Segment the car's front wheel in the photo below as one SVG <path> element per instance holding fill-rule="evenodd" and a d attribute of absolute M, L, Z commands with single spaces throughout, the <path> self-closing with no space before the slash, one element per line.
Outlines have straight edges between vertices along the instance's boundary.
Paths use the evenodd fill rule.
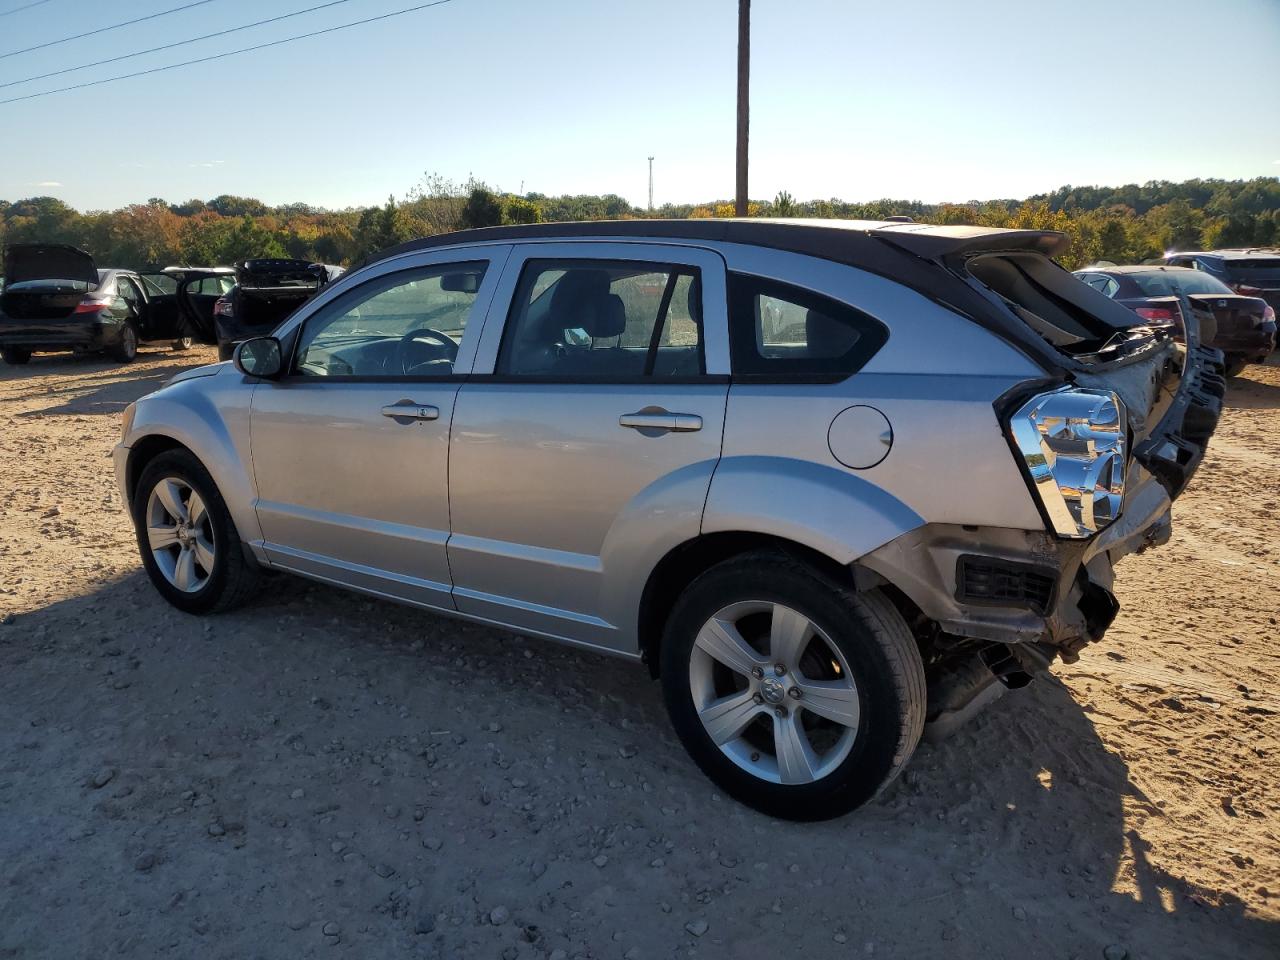
<path fill-rule="evenodd" d="M 3 359 L 5 363 L 12 365 L 22 365 L 28 363 L 31 358 L 31 351 L 19 348 L 11 348 L 0 349 L 0 359 Z"/>
<path fill-rule="evenodd" d="M 161 453 L 144 468 L 135 491 L 132 508 L 138 545 L 144 566 L 154 586 L 173 606 L 190 613 L 208 613 L 226 610 L 246 600 L 258 583 L 257 570 L 244 554 L 242 544 L 226 505 L 204 466 L 185 449 Z"/>
<path fill-rule="evenodd" d="M 797 820 L 817 820 L 841 815 L 869 801 L 902 770 L 920 739 L 926 707 L 925 677 L 920 653 L 903 618 L 879 592 L 859 593 L 795 559 L 776 553 L 754 553 L 720 564 L 697 578 L 679 599 L 664 633 L 661 668 L 664 696 L 677 734 L 701 769 L 731 796 L 770 815 Z"/>

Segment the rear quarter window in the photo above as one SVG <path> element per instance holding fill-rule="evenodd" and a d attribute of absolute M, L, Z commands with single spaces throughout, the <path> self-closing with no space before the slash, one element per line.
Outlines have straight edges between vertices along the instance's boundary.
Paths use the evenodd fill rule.
<path fill-rule="evenodd" d="M 735 273 L 729 274 L 729 314 L 731 357 L 734 378 L 743 380 L 793 382 L 837 382 L 859 371 L 888 339 L 889 331 L 883 323 L 850 305 L 800 287 L 752 275 Z"/>

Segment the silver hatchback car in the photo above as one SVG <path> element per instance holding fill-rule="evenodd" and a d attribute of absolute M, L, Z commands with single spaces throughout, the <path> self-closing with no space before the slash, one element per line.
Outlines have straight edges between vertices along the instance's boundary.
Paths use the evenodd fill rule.
<path fill-rule="evenodd" d="M 453 615 L 644 662 L 661 683 L 673 725 L 695 762 L 730 795 L 776 816 L 810 820 L 838 815 L 871 799 L 904 767 L 924 732 L 942 736 L 994 698 L 1101 636 L 1116 614 L 1111 571 L 1118 558 L 1169 538 L 1171 505 L 1199 463 L 1222 406 L 1221 354 L 1199 346 L 1191 310 L 1184 343 L 1081 283 L 1052 261 L 1061 234 L 905 223 L 772 221 L 641 221 L 493 228 L 429 238 L 396 247 L 340 278 L 264 337 L 241 343 L 233 361 L 190 370 L 128 408 L 114 462 L 149 577 L 166 600 L 188 613 L 213 613 L 245 600 L 263 570 L 281 570 Z"/>

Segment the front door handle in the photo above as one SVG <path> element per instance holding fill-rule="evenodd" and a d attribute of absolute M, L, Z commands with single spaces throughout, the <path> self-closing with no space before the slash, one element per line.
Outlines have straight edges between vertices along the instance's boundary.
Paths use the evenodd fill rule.
<path fill-rule="evenodd" d="M 420 420 L 431 421 L 439 419 L 440 413 L 439 408 L 435 406 L 419 404 L 409 401 L 402 400 L 395 404 L 383 406 L 380 411 L 383 416 L 392 418 L 398 421 L 407 421 Z"/>
<path fill-rule="evenodd" d="M 644 410 L 619 416 L 619 426 L 645 431 L 682 432 L 699 431 L 702 427 L 702 417 L 693 414 L 673 413 L 661 410 Z"/>

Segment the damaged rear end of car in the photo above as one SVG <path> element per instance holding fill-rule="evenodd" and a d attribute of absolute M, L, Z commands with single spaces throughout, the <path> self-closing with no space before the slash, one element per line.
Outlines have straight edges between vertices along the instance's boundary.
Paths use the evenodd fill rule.
<path fill-rule="evenodd" d="M 882 239 L 919 259 L 950 306 L 1012 344 L 1044 370 L 1044 377 L 1019 384 L 996 401 L 993 410 L 1043 521 L 1043 530 L 925 524 L 860 559 L 856 569 L 865 582 L 888 586 L 915 629 L 929 676 L 928 738 L 939 740 L 1008 689 L 1024 685 L 1056 659 L 1074 663 L 1083 647 L 1102 638 L 1120 609 L 1113 591 L 1115 565 L 1123 558 L 1169 540 L 1172 505 L 1198 468 L 1221 413 L 1225 385 L 1223 353 L 1201 345 L 1197 308 L 1181 296 L 1182 330 L 1153 324 L 1081 282 L 1052 260 L 1067 239 L 1054 232 L 902 227 L 880 231 Z"/>

